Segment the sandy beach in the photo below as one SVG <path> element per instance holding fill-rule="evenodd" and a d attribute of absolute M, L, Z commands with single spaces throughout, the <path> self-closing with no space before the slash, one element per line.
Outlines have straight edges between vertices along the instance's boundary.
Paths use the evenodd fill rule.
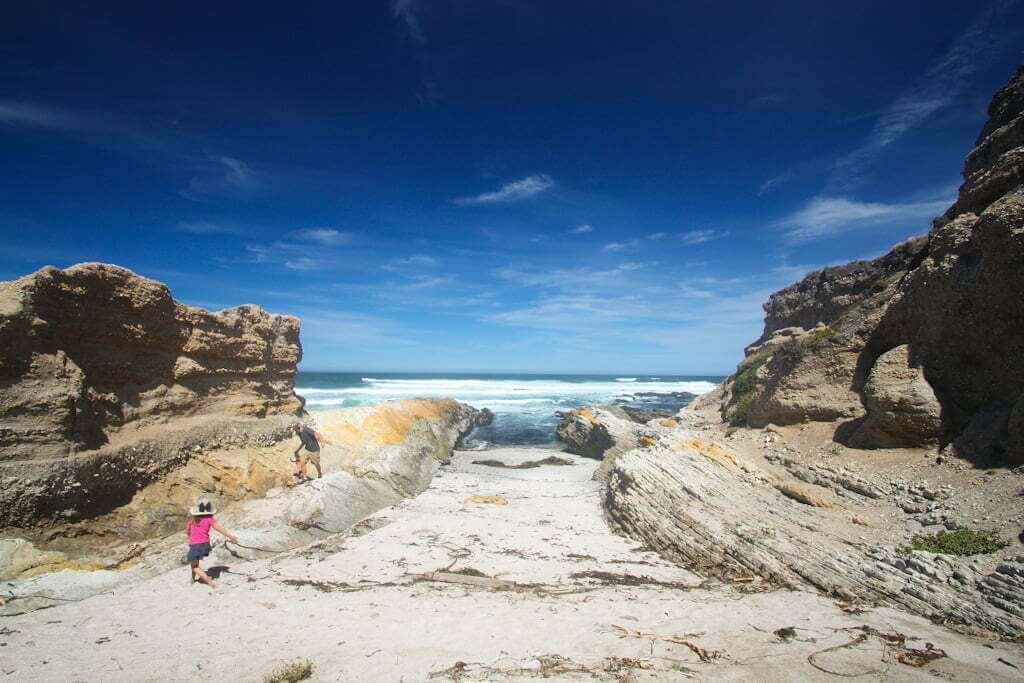
<path fill-rule="evenodd" d="M 375 514 L 356 527 L 352 535 L 335 537 L 269 560 L 240 562 L 221 568 L 217 591 L 189 584 L 185 568 L 79 602 L 5 619 L 0 626 L 0 671 L 6 680 L 59 681 L 258 680 L 297 657 L 313 661 L 315 681 L 518 680 L 544 676 L 588 680 L 675 680 L 686 677 L 714 680 L 831 680 L 839 673 L 869 678 L 998 680 L 1015 678 L 1019 654 L 1014 646 L 971 639 L 901 612 L 880 607 L 853 614 L 826 597 L 806 592 L 749 592 L 745 584 L 710 584 L 610 531 L 600 509 L 600 484 L 590 479 L 597 462 L 545 449 L 503 449 L 484 452 L 457 452 L 424 493 Z M 905 648 L 924 649 L 928 642 L 948 655 L 919 669 L 898 662 Z M 518 470 L 471 464 L 481 458 L 515 464 L 556 455 L 574 464 Z M 877 634 L 898 634 L 908 638 L 901 648 Z"/>

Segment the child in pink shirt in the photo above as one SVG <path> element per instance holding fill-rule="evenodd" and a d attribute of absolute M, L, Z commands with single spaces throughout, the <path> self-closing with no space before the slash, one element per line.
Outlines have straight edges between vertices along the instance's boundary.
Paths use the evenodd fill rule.
<path fill-rule="evenodd" d="M 186 526 L 189 544 L 188 558 L 191 568 L 191 582 L 201 581 L 215 589 L 212 579 L 199 567 L 199 562 L 210 554 L 211 550 L 210 539 L 210 528 L 224 535 L 231 541 L 237 544 L 238 540 L 233 534 L 219 526 L 214 515 L 215 511 L 212 502 L 205 498 L 200 498 L 196 507 L 190 510 Z"/>

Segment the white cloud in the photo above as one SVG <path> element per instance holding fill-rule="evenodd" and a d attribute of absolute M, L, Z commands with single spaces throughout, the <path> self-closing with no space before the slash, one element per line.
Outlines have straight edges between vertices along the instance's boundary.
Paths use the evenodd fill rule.
<path fill-rule="evenodd" d="M 210 156 L 205 164 L 204 175 L 192 178 L 185 189 L 180 190 L 179 194 L 184 198 L 200 202 L 212 197 L 230 197 L 250 194 L 262 186 L 258 173 L 246 163 L 235 157 L 222 156 Z"/>
<path fill-rule="evenodd" d="M 1000 16 L 1013 6 L 1014 2 L 997 0 L 984 10 L 972 24 L 958 36 L 943 56 L 912 86 L 897 97 L 887 108 L 876 122 L 862 145 L 838 160 L 828 184 L 829 191 L 847 191 L 864 184 L 865 166 L 880 153 L 909 131 L 940 109 L 949 106 L 971 81 L 975 73 L 992 62 L 1005 47 L 1011 44 L 1007 32 L 999 21 Z"/>
<path fill-rule="evenodd" d="M 582 224 L 569 231 L 573 234 L 584 234 L 589 233 L 593 231 L 593 227 L 589 224 Z"/>
<path fill-rule="evenodd" d="M 79 116 L 57 109 L 46 107 L 24 102 L 0 101 L 0 123 L 4 124 L 67 130 L 78 130 L 87 128 L 91 125 Z"/>
<path fill-rule="evenodd" d="M 550 190 L 555 184 L 554 180 L 546 174 L 540 174 L 527 177 L 523 179 L 505 184 L 497 191 L 487 192 L 471 197 L 456 198 L 452 202 L 458 205 L 480 205 L 515 202 L 530 198 Z"/>
<path fill-rule="evenodd" d="M 299 257 L 288 259 L 284 261 L 284 266 L 289 269 L 303 271 L 316 270 L 325 267 L 325 263 L 321 261 L 307 257 L 302 256 Z"/>
<path fill-rule="evenodd" d="M 669 234 L 665 232 L 658 232 L 647 235 L 647 239 L 655 241 L 665 239 Z"/>
<path fill-rule="evenodd" d="M 712 229 L 705 229 L 701 230 L 694 230 L 682 234 L 678 237 L 684 244 L 693 245 L 704 243 L 724 237 L 729 233 Z"/>
<path fill-rule="evenodd" d="M 380 267 L 384 270 L 391 271 L 400 271 L 421 268 L 433 268 L 438 266 L 439 262 L 434 258 L 428 255 L 420 254 L 417 254 L 404 258 L 395 259 Z"/>
<path fill-rule="evenodd" d="M 829 237 L 872 225 L 889 224 L 906 221 L 923 223 L 941 213 L 952 201 L 952 197 L 938 200 L 902 203 L 863 202 L 841 197 L 815 197 L 802 208 L 776 222 L 777 226 L 785 230 L 786 237 L 793 241 L 807 241 Z"/>
<path fill-rule="evenodd" d="M 338 246 L 348 244 L 352 241 L 353 237 L 351 233 L 344 232 L 331 228 L 312 228 L 295 231 L 290 234 L 296 238 L 304 241 L 317 243 L 326 246 Z"/>
<path fill-rule="evenodd" d="M 780 186 L 788 182 L 794 178 L 794 174 L 791 172 L 787 172 L 765 180 L 759 187 L 757 192 L 758 196 L 763 196 L 770 193 Z"/>

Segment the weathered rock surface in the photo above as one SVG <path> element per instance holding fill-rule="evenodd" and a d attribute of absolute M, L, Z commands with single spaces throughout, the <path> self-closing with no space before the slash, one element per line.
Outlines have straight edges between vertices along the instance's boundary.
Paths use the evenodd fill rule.
<path fill-rule="evenodd" d="M 1012 410 L 1024 395 L 1024 194 L 1024 67 L 993 97 L 988 121 L 966 161 L 958 200 L 935 224 L 929 235 L 903 243 L 881 258 L 822 270 L 771 296 L 766 304 L 765 331 L 721 391 L 722 417 L 737 424 L 762 425 L 844 420 L 835 437 L 846 443 L 880 448 L 949 443 L 960 456 L 977 460 L 1018 464 L 1024 462 L 1019 419 Z"/>
<path fill-rule="evenodd" d="M 128 501 L 135 490 L 188 461 L 191 453 L 223 442 L 261 444 L 278 441 L 303 404 L 293 391 L 293 380 L 301 353 L 298 318 L 268 314 L 256 306 L 241 306 L 215 313 L 177 303 L 166 286 L 110 264 L 84 263 L 62 270 L 48 267 L 18 280 L 0 283 L 0 526 L 27 525 L 55 517 L 71 519 L 103 513 Z"/>
<path fill-rule="evenodd" d="M 934 620 L 1012 637 L 1024 634 L 1024 560 L 1007 559 L 986 575 L 967 559 L 919 552 L 903 556 L 891 546 L 877 545 L 865 538 L 847 510 L 824 498 L 825 488 L 782 482 L 717 445 L 678 431 L 651 447 L 619 454 L 610 471 L 603 504 L 610 520 L 623 531 L 694 572 L 728 581 L 753 576 L 790 588 L 812 587 L 851 602 L 896 604 Z M 878 495 L 875 490 L 834 472 L 826 478 L 847 491 L 859 489 L 858 495 Z M 818 482 L 820 472 L 807 479 Z"/>
<path fill-rule="evenodd" d="M 240 545 L 217 545 L 212 560 L 226 563 L 237 557 L 267 557 L 346 531 L 372 513 L 425 491 L 440 464 L 447 463 L 460 440 L 489 417 L 480 411 L 448 399 L 424 399 L 392 402 L 317 414 L 317 428 L 328 440 L 321 452 L 324 478 L 289 488 L 291 454 L 298 440 L 261 449 L 220 450 L 196 455 L 191 462 L 138 492 L 130 503 L 108 515 L 63 530 L 65 539 L 52 539 L 53 533 L 38 535 L 36 541 L 50 539 L 45 549 L 17 538 L 0 541 L 0 577 L 15 578 L 14 593 L 40 596 L 13 604 L 11 609 L 22 611 L 54 604 L 51 596 L 81 598 L 142 577 L 154 575 L 180 565 L 186 549 L 184 531 L 185 511 L 201 493 L 211 495 L 217 503 L 219 522 L 239 537 Z"/>
<path fill-rule="evenodd" d="M 900 445 L 911 446 L 932 445 L 941 437 L 941 406 L 922 369 L 913 365 L 909 345 L 901 345 L 888 351 L 878 358 L 871 370 L 863 390 L 863 400 L 867 415 L 850 440 L 852 444 L 864 447 Z"/>
<path fill-rule="evenodd" d="M 631 414 L 618 406 L 602 406 L 577 408 L 562 415 L 562 419 L 556 430 L 557 437 L 563 441 L 567 452 L 603 461 L 594 474 L 596 480 L 605 480 L 610 467 L 618 455 L 635 448 L 652 445 L 663 434 L 678 426 L 677 420 L 669 417 L 655 417 L 645 422 L 637 421 L 649 415 L 641 413 Z"/>

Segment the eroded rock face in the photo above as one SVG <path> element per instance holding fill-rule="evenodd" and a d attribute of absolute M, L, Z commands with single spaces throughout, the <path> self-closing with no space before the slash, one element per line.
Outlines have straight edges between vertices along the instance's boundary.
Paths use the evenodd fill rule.
<path fill-rule="evenodd" d="M 937 443 L 941 435 L 941 407 L 921 368 L 913 365 L 909 345 L 901 345 L 880 356 L 873 367 L 863 390 L 863 399 L 867 414 L 858 430 L 851 439 L 851 443 L 864 447 L 918 446 Z"/>
<path fill-rule="evenodd" d="M 891 546 L 872 545 L 828 495 L 826 485 L 869 498 L 882 494 L 854 479 L 848 480 L 839 473 L 808 472 L 807 485 L 782 482 L 716 444 L 678 432 L 647 449 L 637 449 L 621 454 L 611 466 L 603 504 L 609 518 L 619 529 L 694 572 L 727 581 L 753 575 L 782 586 L 794 588 L 812 587 L 851 602 L 892 602 L 924 616 L 952 624 L 961 624 L 1008 636 L 1024 634 L 1024 562 L 1005 560 L 992 573 L 982 574 L 967 559 L 919 552 L 900 556 Z"/>
<path fill-rule="evenodd" d="M 257 443 L 280 438 L 303 404 L 293 391 L 293 380 L 301 353 L 298 318 L 268 314 L 256 306 L 242 306 L 215 313 L 177 303 L 166 286 L 110 264 L 84 263 L 62 270 L 49 267 L 18 280 L 0 284 L 0 526 L 28 524 L 61 513 L 71 517 L 100 513 L 124 502 L 136 489 L 187 460 L 191 451 L 225 439 Z"/>
<path fill-rule="evenodd" d="M 603 461 L 592 478 L 601 481 L 606 480 L 609 471 L 616 458 L 621 454 L 635 448 L 642 448 L 655 444 L 659 437 L 679 426 L 677 420 L 671 417 L 657 416 L 652 417 L 644 411 L 630 412 L 618 406 L 579 407 L 562 415 L 562 420 L 556 429 L 557 437 L 566 444 L 565 448 L 567 452 Z M 644 417 L 651 417 L 644 422 Z"/>
<path fill-rule="evenodd" d="M 851 444 L 875 447 L 953 444 L 953 450 L 964 457 L 1017 464 L 1024 462 L 1024 451 L 1010 426 L 1013 408 L 1024 394 L 1024 192 L 1024 72 L 1022 68 L 992 100 L 988 121 L 966 161 L 959 198 L 927 235 L 901 244 L 879 259 L 822 270 L 771 296 L 766 306 L 765 333 L 748 351 L 747 358 L 722 390 L 723 418 L 753 425 L 845 420 L 836 437 Z M 914 374 L 887 355 L 908 345 L 913 351 Z M 1002 436 L 983 441 L 982 433 Z M 829 331 L 815 336 L 814 327 Z M 743 373 L 756 363 L 756 372 Z"/>

